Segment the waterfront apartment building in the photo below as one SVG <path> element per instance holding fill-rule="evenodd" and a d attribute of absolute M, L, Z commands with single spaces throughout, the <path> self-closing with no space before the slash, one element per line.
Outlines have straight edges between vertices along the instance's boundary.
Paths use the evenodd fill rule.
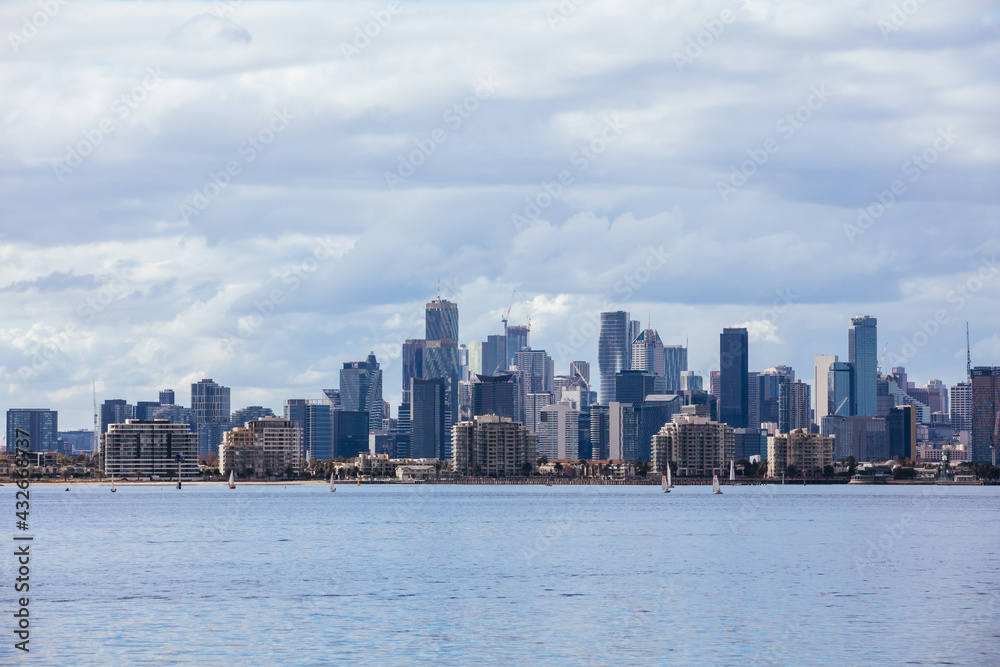
<path fill-rule="evenodd" d="M 224 434 L 219 450 L 219 467 L 223 477 L 227 477 L 234 470 L 237 477 L 245 478 L 252 477 L 291 476 L 300 473 L 302 462 L 300 447 L 301 430 L 295 421 L 277 417 L 265 417 L 248 422 L 243 426 L 239 426 Z"/>
<path fill-rule="evenodd" d="M 577 458 L 579 451 L 579 411 L 564 403 L 547 406 L 540 411 L 537 438 L 537 456 L 544 456 L 551 460 L 573 458 Z"/>
<path fill-rule="evenodd" d="M 146 477 L 177 478 L 179 457 L 181 479 L 195 477 L 198 473 L 198 437 L 186 424 L 157 419 L 145 421 L 130 419 L 123 424 L 109 423 L 108 432 L 100 436 L 100 454 L 101 466 L 106 475 L 122 478 L 134 476 Z"/>
<path fill-rule="evenodd" d="M 804 429 L 798 429 L 788 433 L 780 433 L 768 438 L 767 452 L 768 468 L 768 477 L 777 478 L 789 472 L 789 466 L 794 468 L 793 474 L 814 477 L 822 476 L 825 467 L 833 465 L 833 438 L 808 432 Z"/>
<path fill-rule="evenodd" d="M 536 436 L 522 425 L 507 418 L 492 415 L 476 416 L 472 421 L 461 422 L 454 427 L 453 460 L 454 470 L 460 475 L 481 475 L 501 477 L 523 475 L 535 464 L 537 443 Z"/>
<path fill-rule="evenodd" d="M 28 439 L 28 446 L 21 448 L 36 452 L 42 452 L 59 451 L 58 412 L 50 409 L 32 408 L 14 408 L 7 411 L 6 433 L 7 437 L 7 452 L 15 451 L 18 439 Z M 17 434 L 18 429 L 29 435 L 26 436 Z"/>
<path fill-rule="evenodd" d="M 713 421 L 707 418 L 691 415 L 680 414 L 673 416 L 672 422 L 663 426 L 659 432 L 652 438 L 651 449 L 652 469 L 657 472 L 664 472 L 668 463 L 675 463 L 678 476 L 706 477 L 715 474 L 728 474 L 730 462 L 734 457 L 734 430 L 730 425 Z"/>

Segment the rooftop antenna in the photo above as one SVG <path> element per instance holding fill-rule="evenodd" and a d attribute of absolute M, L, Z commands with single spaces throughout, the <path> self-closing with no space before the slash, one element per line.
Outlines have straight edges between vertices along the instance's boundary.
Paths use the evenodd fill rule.
<path fill-rule="evenodd" d="M 96 398 L 96 379 L 92 379 L 93 400 L 94 418 L 94 434 L 93 451 L 95 455 L 99 453 L 99 431 L 98 412 Z"/>
<path fill-rule="evenodd" d="M 971 371 L 971 349 L 969 329 L 969 324 L 967 321 L 967 380 L 971 383 L 972 376 Z"/>

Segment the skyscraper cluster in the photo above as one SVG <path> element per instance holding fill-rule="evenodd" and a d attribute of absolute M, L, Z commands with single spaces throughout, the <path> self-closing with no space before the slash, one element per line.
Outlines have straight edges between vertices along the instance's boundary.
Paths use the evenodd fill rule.
<path fill-rule="evenodd" d="M 322 390 L 322 398 L 287 398 L 280 418 L 263 405 L 231 410 L 231 389 L 207 378 L 191 384 L 190 408 L 176 403 L 173 389 L 161 390 L 157 401 L 106 400 L 99 408 L 94 446 L 106 456 L 133 458 L 108 462 L 122 472 L 135 465 L 161 471 L 163 461 L 141 459 L 145 455 L 190 458 L 226 451 L 245 470 L 299 469 L 299 464 L 286 458 L 263 459 L 252 452 L 253 444 L 280 437 L 283 452 L 291 446 L 299 459 L 353 458 L 364 452 L 400 457 L 462 461 L 466 469 L 508 471 L 524 466 L 528 452 L 547 459 L 604 459 L 678 464 L 671 456 L 707 434 L 712 434 L 711 464 L 685 460 L 684 470 L 718 469 L 721 456 L 765 459 L 772 450 L 791 462 L 809 453 L 810 466 L 830 454 L 835 459 L 878 460 L 893 457 L 939 461 L 947 450 L 952 461 L 993 461 L 1000 429 L 1000 367 L 969 367 L 968 380 L 950 388 L 937 379 L 920 388 L 909 380 L 905 367 L 883 370 L 878 351 L 877 320 L 867 314 L 849 319 L 846 360 L 836 353 L 814 356 L 812 385 L 796 377 L 795 370 L 785 364 L 750 370 L 750 335 L 745 327 L 726 327 L 720 333 L 718 370 L 711 370 L 707 391 L 703 377 L 688 369 L 688 346 L 665 343 L 650 321 L 644 328 L 625 311 L 601 312 L 597 349 L 600 395 L 592 389 L 590 363 L 572 360 L 567 373 L 559 376 L 547 351 L 530 347 L 529 327 L 504 323 L 504 332 L 467 345 L 460 343 L 458 305 L 439 296 L 425 305 L 423 338 L 405 340 L 401 350 L 402 399 L 395 419 L 383 397 L 383 370 L 373 352 L 363 360 L 342 363 L 336 387 Z M 78 431 L 61 439 L 54 410 L 14 409 L 7 412 L 8 442 L 17 427 L 30 432 L 34 451 L 73 451 L 73 443 L 86 442 Z M 477 459 L 496 438 L 513 444 L 516 462 Z M 461 423 L 463 438 L 462 453 L 453 449 Z M 145 423 L 173 424 L 168 428 L 138 426 Z M 130 450 L 129 437 L 146 444 Z M 689 451 L 708 452 L 705 441 Z"/>

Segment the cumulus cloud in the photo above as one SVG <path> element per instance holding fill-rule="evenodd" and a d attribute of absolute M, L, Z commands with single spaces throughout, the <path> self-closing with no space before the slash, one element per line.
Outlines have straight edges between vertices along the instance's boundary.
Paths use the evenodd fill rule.
<path fill-rule="evenodd" d="M 560 368 L 573 359 L 597 359 L 593 315 L 612 304 L 654 324 L 666 342 L 691 341 L 691 367 L 707 373 L 718 360 L 718 333 L 730 322 L 752 323 L 751 365 L 760 369 L 782 362 L 806 370 L 816 352 L 846 353 L 846 319 L 862 311 L 879 316 L 880 339 L 901 350 L 922 322 L 944 307 L 950 321 L 909 363 L 912 376 L 956 381 L 964 370 L 964 320 L 971 319 L 982 363 L 998 363 L 990 337 L 1000 325 L 998 282 L 989 280 L 959 308 L 947 297 L 997 251 L 999 134 L 993 101 L 998 94 L 996 11 L 986 2 L 929 3 L 887 36 L 878 23 L 892 13 L 892 0 L 834 5 L 788 2 L 591 2 L 553 23 L 551 2 L 408 3 L 361 48 L 354 41 L 372 17 L 368 3 L 239 3 L 223 13 L 206 13 L 203 3 L 145 3 L 125 12 L 119 3 L 70 4 L 0 72 L 0 179 L 5 195 L 0 226 L 0 305 L 8 315 L 0 330 L 0 361 L 10 401 L 58 406 L 70 424 L 86 425 L 87 384 L 96 376 L 103 394 L 140 400 L 207 375 L 234 387 L 234 403 L 280 403 L 336 384 L 338 365 L 377 350 L 387 367 L 386 392 L 398 385 L 398 343 L 423 334 L 422 309 L 439 282 L 460 306 L 463 340 L 480 340 L 498 331 L 513 289 L 528 300 L 534 346 L 552 351 Z M 60 182 L 52 167 L 87 141 L 89 153 Z M 335 238 L 336 251 L 304 270 L 316 239 Z M 147 68 L 164 72 L 164 80 L 137 99 Z M 700 33 L 727 8 L 734 19 L 707 39 Z M 207 206 L 185 219 L 181 208 L 199 191 Z M 0 18 L 17 25 L 17 3 L 0 6 Z M 957 138 L 945 151 L 933 147 L 948 127 Z M 395 191 L 386 188 L 386 173 L 397 173 L 408 172 Z M 277 112 L 289 119 L 279 132 L 271 124 Z M 519 295 L 511 318 L 527 318 Z M 58 354 L 44 358 L 45 343 L 55 341 Z M 347 59 L 344 43 L 360 50 Z"/>
<path fill-rule="evenodd" d="M 193 17 L 182 25 L 170 31 L 166 38 L 166 42 L 173 47 L 191 50 L 203 50 L 242 44 L 249 44 L 252 40 L 250 33 L 230 19 L 207 13 L 203 13 Z"/>

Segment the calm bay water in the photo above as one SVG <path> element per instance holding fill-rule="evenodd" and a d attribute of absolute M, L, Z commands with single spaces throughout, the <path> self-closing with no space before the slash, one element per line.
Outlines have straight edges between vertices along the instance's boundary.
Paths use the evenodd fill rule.
<path fill-rule="evenodd" d="M 4 549 L 1 664 L 101 665 L 220 664 L 465 664 L 480 663 L 607 664 L 1000 664 L 1000 487 L 725 487 L 723 496 L 711 496 L 708 487 L 679 487 L 666 496 L 657 487 L 431 486 L 340 486 L 334 495 L 325 486 L 189 486 L 180 491 L 165 487 L 91 487 L 32 487 L 31 654 L 13 650 L 13 549 Z M 6 543 L 14 531 L 14 487 L 0 487 L 0 505 L 7 517 Z"/>

